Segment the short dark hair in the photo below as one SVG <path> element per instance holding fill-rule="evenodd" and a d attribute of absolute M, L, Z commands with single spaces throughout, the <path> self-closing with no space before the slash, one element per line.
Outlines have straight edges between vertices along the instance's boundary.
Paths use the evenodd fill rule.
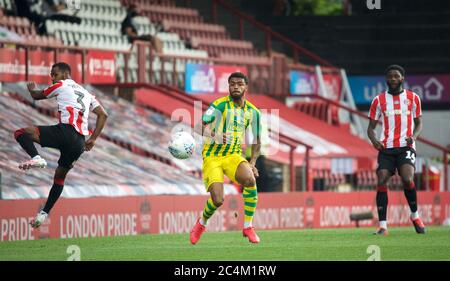
<path fill-rule="evenodd" d="M 228 82 L 230 82 L 231 78 L 240 78 L 244 79 L 245 82 L 248 86 L 248 79 L 246 75 L 240 72 L 235 72 L 231 74 L 228 79 Z"/>
<path fill-rule="evenodd" d="M 57 67 L 62 71 L 65 72 L 69 72 L 67 73 L 71 74 L 71 67 L 66 63 L 62 62 L 58 62 L 58 63 L 53 64 L 52 68 Z"/>
<path fill-rule="evenodd" d="M 399 65 L 390 65 L 390 67 L 389 65 L 385 71 L 385 75 L 386 74 L 391 70 L 397 70 L 403 75 L 401 76 L 405 76 L 405 71 L 403 67 Z"/>

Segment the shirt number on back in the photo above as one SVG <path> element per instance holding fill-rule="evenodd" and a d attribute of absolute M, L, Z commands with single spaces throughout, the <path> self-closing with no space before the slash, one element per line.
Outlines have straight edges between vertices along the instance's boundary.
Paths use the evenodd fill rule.
<path fill-rule="evenodd" d="M 84 102 L 83 104 L 82 100 L 84 97 L 84 93 L 78 91 L 74 91 L 74 93 L 78 96 L 77 101 L 80 105 L 82 109 L 81 110 L 82 113 L 84 113 L 86 108 L 85 107 Z"/>

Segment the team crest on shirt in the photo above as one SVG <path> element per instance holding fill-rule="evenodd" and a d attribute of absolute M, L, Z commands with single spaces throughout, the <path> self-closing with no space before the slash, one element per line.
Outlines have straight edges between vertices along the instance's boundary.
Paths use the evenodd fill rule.
<path fill-rule="evenodd" d="M 405 99 L 404 102 L 405 105 L 410 106 L 411 102 L 409 99 Z"/>
<path fill-rule="evenodd" d="M 212 106 L 210 106 L 205 113 L 205 114 L 209 116 L 213 115 L 213 114 L 215 110 L 216 109 Z"/>

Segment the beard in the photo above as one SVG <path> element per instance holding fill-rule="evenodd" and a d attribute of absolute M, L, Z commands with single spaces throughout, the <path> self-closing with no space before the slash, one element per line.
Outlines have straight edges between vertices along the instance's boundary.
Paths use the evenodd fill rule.
<path fill-rule="evenodd" d="M 237 94 L 239 95 L 233 94 L 238 92 L 236 92 L 235 92 L 231 94 L 230 93 L 230 97 L 235 101 L 239 100 L 243 97 L 243 93 L 239 92 L 239 94 Z"/>
<path fill-rule="evenodd" d="M 389 83 L 387 83 L 390 95 L 391 94 L 399 94 L 402 90 L 402 88 L 403 82 L 400 82 L 396 87 L 392 87 Z"/>

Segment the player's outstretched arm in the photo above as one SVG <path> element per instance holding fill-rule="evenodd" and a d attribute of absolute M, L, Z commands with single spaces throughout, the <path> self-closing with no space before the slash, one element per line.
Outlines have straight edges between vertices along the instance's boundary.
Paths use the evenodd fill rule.
<path fill-rule="evenodd" d="M 31 97 L 35 100 L 39 100 L 46 99 L 46 97 L 43 90 L 38 89 L 35 83 L 36 82 L 28 82 L 27 85 L 27 87 L 30 93 Z"/>
<path fill-rule="evenodd" d="M 96 139 L 97 139 L 104 127 L 105 126 L 108 115 L 104 109 L 101 105 L 100 105 L 95 108 L 94 108 L 93 112 L 97 115 L 96 126 L 93 133 L 90 137 L 85 143 L 85 149 L 86 151 L 90 151 L 92 149 L 95 144 Z"/>

